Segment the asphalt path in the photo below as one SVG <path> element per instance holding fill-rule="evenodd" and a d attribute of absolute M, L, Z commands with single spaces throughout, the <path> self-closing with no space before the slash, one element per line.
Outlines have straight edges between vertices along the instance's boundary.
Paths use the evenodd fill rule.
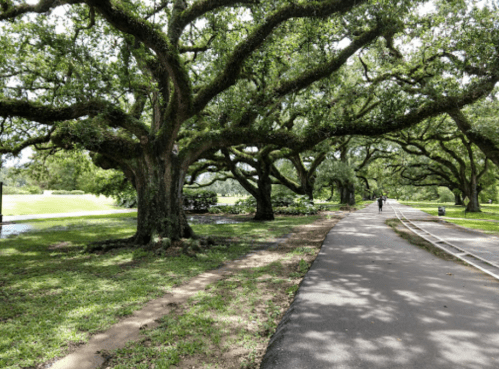
<path fill-rule="evenodd" d="M 442 260 L 400 238 L 385 223 L 386 219 L 395 217 L 389 206 L 385 206 L 385 211 L 379 215 L 377 206 L 373 204 L 344 218 L 330 231 L 317 258 L 304 280 L 293 303 L 274 334 L 262 363 L 261 369 L 279 368 L 294 369 L 312 368 L 357 369 L 422 368 L 435 369 L 499 369 L 499 282 L 477 270 L 454 262 Z"/>

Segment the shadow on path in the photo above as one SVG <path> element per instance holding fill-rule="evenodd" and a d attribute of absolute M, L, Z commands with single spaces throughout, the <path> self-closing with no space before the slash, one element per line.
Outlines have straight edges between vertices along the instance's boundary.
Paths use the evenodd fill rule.
<path fill-rule="evenodd" d="M 460 264 L 439 259 L 401 239 L 384 224 L 385 219 L 395 217 L 390 210 L 379 214 L 376 206 L 372 205 L 345 218 L 328 234 L 321 252 L 304 280 L 295 300 L 282 321 L 272 339 L 262 364 L 263 369 L 324 368 L 347 369 L 361 368 L 372 369 L 402 368 L 495 369 L 499 367 L 499 283 L 478 271 Z"/>

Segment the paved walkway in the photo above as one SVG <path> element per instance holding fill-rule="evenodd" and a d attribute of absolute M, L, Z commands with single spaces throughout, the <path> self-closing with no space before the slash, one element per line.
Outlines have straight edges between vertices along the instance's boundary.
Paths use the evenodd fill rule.
<path fill-rule="evenodd" d="M 339 222 L 328 235 L 318 257 L 307 274 L 291 307 L 286 314 L 272 339 L 262 364 L 261 369 L 300 369 L 304 368 L 365 369 L 413 368 L 424 369 L 499 369 L 499 282 L 476 269 L 453 262 L 439 259 L 429 253 L 406 242 L 385 225 L 385 219 L 394 217 L 394 213 L 387 206 L 380 215 L 375 204 L 356 212 Z"/>
<path fill-rule="evenodd" d="M 3 216 L 3 222 L 22 221 L 27 220 L 56 218 L 75 217 L 87 216 L 98 215 L 117 214 L 122 213 L 136 212 L 138 209 L 123 209 L 119 210 L 113 210 L 91 211 L 87 211 L 64 213 L 38 214 L 29 215 L 11 216 Z"/>
<path fill-rule="evenodd" d="M 472 229 L 467 229 L 463 227 L 457 227 L 451 223 L 439 222 L 417 221 L 424 219 L 432 219 L 436 218 L 421 211 L 392 201 L 391 205 L 401 212 L 418 227 L 432 234 L 436 235 L 442 239 L 468 252 L 472 253 L 493 263 L 499 264 L 499 237 L 493 235 L 489 235 Z"/>

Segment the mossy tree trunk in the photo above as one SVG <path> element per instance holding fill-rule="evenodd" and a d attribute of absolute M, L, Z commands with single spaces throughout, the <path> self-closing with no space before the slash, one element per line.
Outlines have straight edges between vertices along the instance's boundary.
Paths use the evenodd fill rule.
<path fill-rule="evenodd" d="M 346 182 L 348 183 L 343 183 L 341 184 L 339 189 L 340 193 L 340 203 L 343 204 L 354 205 L 356 204 L 355 197 L 355 184 L 351 182 Z"/>
<path fill-rule="evenodd" d="M 272 184 L 269 171 L 271 166 L 263 164 L 258 172 L 257 190 L 254 195 L 256 199 L 257 203 L 257 207 L 256 212 L 254 219 L 257 220 L 274 220 L 274 213 L 272 204 L 271 199 L 272 188 Z"/>
<path fill-rule="evenodd" d="M 270 175 L 272 166 L 271 162 L 262 157 L 258 159 L 249 157 L 234 149 L 222 149 L 226 163 L 234 177 L 256 200 L 256 207 L 255 220 L 274 220 L 274 213 L 271 200 L 272 186 L 272 181 Z M 250 166 L 255 170 L 250 172 L 238 166 L 239 160 Z M 238 158 L 237 154 L 241 155 Z"/>
<path fill-rule="evenodd" d="M 131 166 L 132 180 L 137 191 L 138 201 L 138 208 L 137 231 L 133 239 L 134 243 L 140 245 L 146 245 L 158 237 L 174 240 L 193 237 L 194 233 L 188 223 L 183 208 L 182 190 L 185 176 L 178 162 L 171 160 L 167 163 L 162 157 L 149 156 L 136 161 L 135 165 Z"/>
<path fill-rule="evenodd" d="M 471 180 L 470 180 L 465 193 L 469 200 L 469 202 L 466 207 L 466 211 L 469 212 L 481 212 L 478 196 L 479 192 L 478 188 L 476 175 L 471 174 Z"/>

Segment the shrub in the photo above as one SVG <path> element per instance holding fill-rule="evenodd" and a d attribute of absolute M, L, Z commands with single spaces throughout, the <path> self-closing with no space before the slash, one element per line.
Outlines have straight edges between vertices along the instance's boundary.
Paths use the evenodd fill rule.
<path fill-rule="evenodd" d="M 197 211 L 206 211 L 212 206 L 217 204 L 217 196 L 216 192 L 210 191 L 202 191 L 184 190 L 183 195 L 183 204 L 184 208 Z"/>
<path fill-rule="evenodd" d="M 256 208 L 256 199 L 252 196 L 250 196 L 250 197 L 236 201 L 235 205 L 238 206 L 245 207 L 249 207 Z"/>
<path fill-rule="evenodd" d="M 127 208 L 136 208 L 138 205 L 137 193 L 134 189 L 130 189 L 113 195 L 114 199 L 115 198 L 117 206 Z"/>
<path fill-rule="evenodd" d="M 312 205 L 307 205 L 309 206 L 299 206 L 279 207 L 274 209 L 274 213 L 276 214 L 289 215 L 315 215 L 319 211 L 318 208 Z"/>
<path fill-rule="evenodd" d="M 272 206 L 275 207 L 287 207 L 291 205 L 295 202 L 293 197 L 288 195 L 272 195 L 271 198 Z"/>
<path fill-rule="evenodd" d="M 3 186 L 3 193 L 4 195 L 19 194 L 28 194 L 30 193 L 26 190 L 22 188 L 10 186 Z"/>
<path fill-rule="evenodd" d="M 37 186 L 27 186 L 21 187 L 7 186 L 3 186 L 3 190 L 2 193 L 6 195 L 15 194 L 23 194 L 21 195 L 30 194 L 43 194 L 43 190 Z"/>
<path fill-rule="evenodd" d="M 85 192 L 80 190 L 74 190 L 70 191 L 66 190 L 54 190 L 53 192 L 52 190 L 52 195 L 81 195 L 85 194 Z"/>
<path fill-rule="evenodd" d="M 242 206 L 238 205 L 227 205 L 225 206 L 215 206 L 210 208 L 209 211 L 210 214 L 222 214 L 220 213 L 229 214 L 246 214 L 251 213 L 255 211 L 255 209 L 251 207 Z"/>

